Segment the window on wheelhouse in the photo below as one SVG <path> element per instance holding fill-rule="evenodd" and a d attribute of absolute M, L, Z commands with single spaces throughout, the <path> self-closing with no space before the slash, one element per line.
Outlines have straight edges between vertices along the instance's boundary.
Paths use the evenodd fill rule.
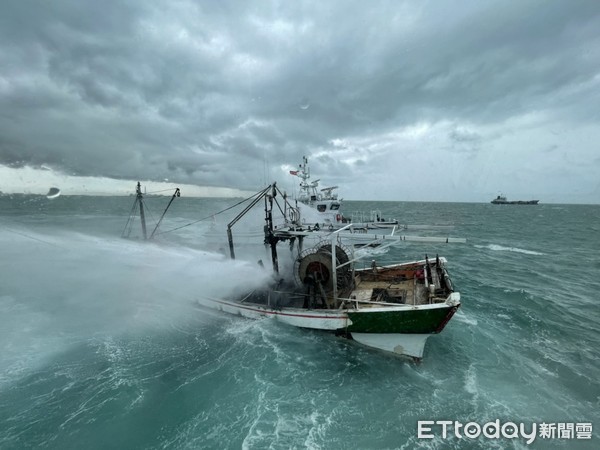
<path fill-rule="evenodd" d="M 317 206 L 317 210 L 320 212 L 325 212 L 326 210 L 326 204 L 320 204 L 318 205 Z"/>
<path fill-rule="evenodd" d="M 333 210 L 339 210 L 340 206 L 340 204 L 334 203 L 333 202 L 330 206 L 330 209 Z"/>

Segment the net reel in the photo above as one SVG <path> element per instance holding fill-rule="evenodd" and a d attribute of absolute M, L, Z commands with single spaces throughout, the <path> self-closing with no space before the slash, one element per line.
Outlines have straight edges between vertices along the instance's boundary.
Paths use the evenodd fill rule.
<path fill-rule="evenodd" d="M 342 267 L 338 266 L 349 262 L 351 251 L 347 248 L 339 243 L 335 244 L 335 252 L 336 274 L 334 281 L 334 271 L 332 265 L 332 248 L 331 244 L 322 242 L 316 246 L 305 250 L 299 255 L 294 264 L 294 274 L 295 280 L 298 286 L 303 286 L 309 284 L 320 284 L 328 295 L 334 291 L 334 282 L 335 282 L 338 292 L 350 287 L 352 282 L 352 264 L 347 264 Z"/>

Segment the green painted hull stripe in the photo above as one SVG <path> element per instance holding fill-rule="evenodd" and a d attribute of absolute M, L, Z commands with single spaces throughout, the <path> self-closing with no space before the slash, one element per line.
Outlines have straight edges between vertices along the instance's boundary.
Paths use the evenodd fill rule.
<path fill-rule="evenodd" d="M 448 321 L 456 311 L 457 307 L 449 306 L 444 308 L 398 311 L 388 311 L 363 313 L 357 312 L 347 312 L 352 324 L 347 329 L 348 332 L 376 333 L 435 333 L 440 332 Z"/>

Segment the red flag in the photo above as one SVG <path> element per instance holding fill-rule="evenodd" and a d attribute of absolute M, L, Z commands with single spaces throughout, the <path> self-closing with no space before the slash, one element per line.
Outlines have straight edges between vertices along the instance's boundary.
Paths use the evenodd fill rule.
<path fill-rule="evenodd" d="M 293 175 L 297 175 L 298 173 L 298 171 L 290 171 L 289 173 Z"/>

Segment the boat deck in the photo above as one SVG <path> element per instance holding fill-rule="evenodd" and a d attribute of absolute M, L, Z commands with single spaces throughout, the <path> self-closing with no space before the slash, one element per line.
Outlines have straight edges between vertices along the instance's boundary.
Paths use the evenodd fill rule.
<path fill-rule="evenodd" d="M 355 280 L 355 287 L 350 297 L 362 301 L 369 301 L 375 303 L 364 303 L 360 307 L 377 307 L 377 302 L 388 303 L 395 303 L 411 305 L 418 305 L 444 302 L 451 291 L 447 287 L 443 277 L 443 269 L 435 264 L 431 265 L 429 269 L 430 280 L 424 275 L 424 266 L 420 264 L 415 264 L 411 266 L 395 267 L 375 267 L 369 270 L 358 271 Z"/>
<path fill-rule="evenodd" d="M 412 279 L 397 283 L 365 282 L 361 282 L 352 293 L 350 298 L 362 301 L 369 301 L 374 303 L 364 303 L 360 307 L 378 307 L 377 302 L 388 303 L 394 303 L 412 305 L 418 305 L 444 302 L 448 294 L 437 288 L 430 297 L 430 291 L 423 283 L 418 283 L 416 279 Z"/>
<path fill-rule="evenodd" d="M 281 286 L 277 288 L 254 292 L 241 301 L 245 303 L 270 306 L 274 308 L 325 309 L 354 308 L 377 308 L 396 305 L 425 305 L 445 302 L 452 291 L 449 281 L 445 279 L 445 270 L 433 263 L 426 269 L 423 264 L 416 263 L 411 265 L 405 265 L 401 267 L 376 267 L 369 269 L 357 270 L 352 285 L 338 291 L 338 298 L 334 300 L 332 292 L 321 291 L 317 288 L 303 288 L 292 285 Z"/>

